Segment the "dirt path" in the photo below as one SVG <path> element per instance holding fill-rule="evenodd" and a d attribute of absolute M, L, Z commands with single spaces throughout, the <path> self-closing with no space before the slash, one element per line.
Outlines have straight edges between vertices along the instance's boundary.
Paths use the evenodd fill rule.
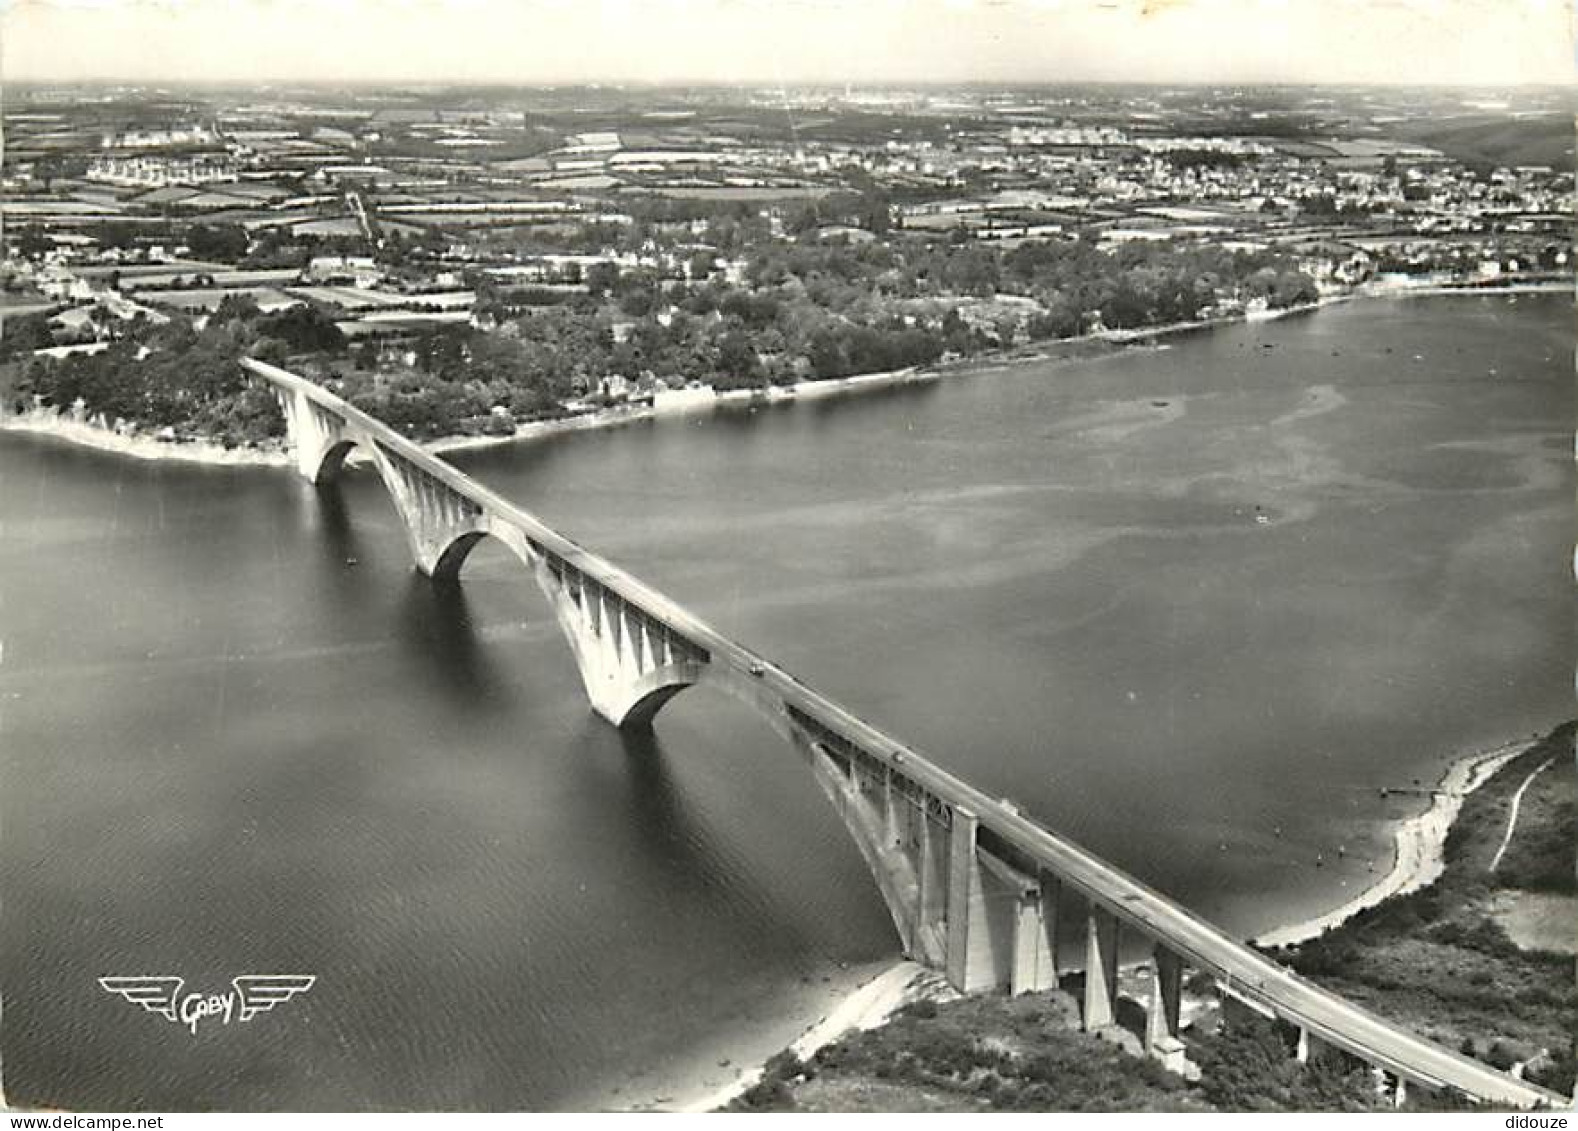
<path fill-rule="evenodd" d="M 1509 811 L 1507 827 L 1499 846 L 1487 869 L 1491 873 L 1496 871 L 1515 831 L 1522 799 L 1526 791 L 1538 775 L 1551 765 L 1555 759 L 1552 755 L 1528 775 L 1513 795 Z"/>

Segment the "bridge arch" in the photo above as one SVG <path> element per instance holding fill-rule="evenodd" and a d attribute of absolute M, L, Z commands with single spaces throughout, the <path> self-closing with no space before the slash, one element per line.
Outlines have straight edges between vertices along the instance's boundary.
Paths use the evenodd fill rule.
<path fill-rule="evenodd" d="M 360 445 L 355 437 L 346 437 L 330 444 L 322 454 L 311 477 L 313 484 L 320 485 L 332 483 L 338 479 L 352 451 Z"/>
<path fill-rule="evenodd" d="M 463 566 L 478 543 L 490 536 L 490 532 L 482 529 L 468 529 L 457 534 L 439 550 L 430 575 L 434 581 L 449 584 L 457 583 Z M 500 539 L 501 545 L 509 545 Z"/>

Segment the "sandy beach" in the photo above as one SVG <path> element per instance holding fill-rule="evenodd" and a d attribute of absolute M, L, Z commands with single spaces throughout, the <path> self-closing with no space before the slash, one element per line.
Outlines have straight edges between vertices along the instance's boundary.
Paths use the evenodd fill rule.
<path fill-rule="evenodd" d="M 1445 839 L 1466 797 L 1485 783 L 1504 764 L 1528 749 L 1536 739 L 1522 739 L 1487 750 L 1474 752 L 1453 762 L 1432 792 L 1432 803 L 1425 812 L 1398 822 L 1394 830 L 1394 858 L 1391 870 L 1366 890 L 1328 912 L 1267 931 L 1254 940 L 1259 946 L 1291 946 L 1317 937 L 1357 914 L 1391 897 L 1412 892 L 1433 883 L 1443 872 Z"/>
<path fill-rule="evenodd" d="M 637 1066 L 640 1070 L 607 1082 L 568 1105 L 569 1110 L 641 1112 L 708 1112 L 723 1106 L 758 1081 L 766 1062 L 787 1047 L 803 1058 L 850 1031 L 877 1027 L 904 1005 L 920 999 L 947 1000 L 957 996 L 940 973 L 907 959 L 842 969 L 824 980 L 796 987 L 764 1017 L 743 1016 L 721 1027 L 713 1038 L 662 1063 Z"/>
<path fill-rule="evenodd" d="M 894 980 L 907 984 L 911 975 L 937 976 L 912 963 L 882 961 L 829 971 L 827 975 L 786 987 L 779 996 L 747 1005 L 721 1023 L 705 1041 L 677 1049 L 659 1062 L 633 1063 L 625 1074 L 602 1081 L 582 1095 L 569 1097 L 565 1110 L 678 1112 L 711 1111 L 754 1083 L 766 1061 L 785 1048 L 804 1040 L 810 1034 L 836 1027 L 835 1036 L 849 1028 L 844 1018 L 877 1015 L 883 1018 L 908 999 Z"/>

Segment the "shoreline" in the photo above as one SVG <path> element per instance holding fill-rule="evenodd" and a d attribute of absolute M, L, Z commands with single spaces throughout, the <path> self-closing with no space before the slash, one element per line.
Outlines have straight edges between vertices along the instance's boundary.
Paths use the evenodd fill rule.
<path fill-rule="evenodd" d="M 1407 894 L 1433 883 L 1443 873 L 1445 841 L 1466 797 L 1487 782 L 1498 770 L 1539 741 L 1538 737 L 1522 738 L 1459 756 L 1448 765 L 1432 793 L 1432 803 L 1423 813 L 1393 821 L 1394 864 L 1390 871 L 1363 892 L 1326 911 L 1269 929 L 1250 941 L 1256 946 L 1288 947 L 1314 938 L 1392 897 Z M 778 1043 L 770 1052 L 743 1060 L 747 1067 L 725 1086 L 709 1090 L 695 1076 L 686 1076 L 666 1090 L 672 1106 L 644 1104 L 632 1109 L 704 1112 L 721 1108 L 758 1081 L 769 1058 L 788 1048 L 804 1059 L 848 1032 L 878 1027 L 902 1006 L 919 999 L 946 1000 L 958 996 L 939 973 L 903 958 L 832 1003 L 820 1020 L 802 1031 L 796 1040 Z M 749 1048 L 762 1048 L 759 1030 Z M 747 1049 L 743 1039 L 728 1047 Z"/>
<path fill-rule="evenodd" d="M 680 1059 L 662 1087 L 652 1085 L 631 1090 L 631 1080 L 601 1091 L 590 1109 L 629 1112 L 706 1113 L 719 1109 L 752 1087 L 761 1077 L 768 1061 L 788 1048 L 803 1060 L 848 1032 L 878 1027 L 904 1006 L 920 999 L 947 1000 L 960 996 L 947 985 L 943 975 L 906 958 L 863 966 L 853 979 L 827 993 L 803 992 L 791 994 L 792 1007 L 781 1024 L 759 1025 L 724 1034 Z M 731 1073 L 731 1077 L 720 1084 L 718 1076 Z"/>
<path fill-rule="evenodd" d="M 936 381 L 945 375 L 940 370 L 911 368 L 852 375 L 848 377 L 796 383 L 792 386 L 727 390 L 700 404 L 663 409 L 647 404 L 625 404 L 559 418 L 525 422 L 509 435 L 452 435 L 421 442 L 422 448 L 435 454 L 486 449 L 536 441 L 568 433 L 606 429 L 660 417 L 715 411 L 727 407 L 783 404 Z M 0 412 L 0 431 L 43 436 L 88 449 L 149 461 L 169 461 L 205 466 L 291 467 L 293 460 L 287 447 L 227 447 L 207 439 L 167 441 L 145 431 L 119 431 L 92 418 L 83 419 L 63 409 L 38 407 L 22 414 Z M 360 452 L 352 452 L 348 462 L 353 465 L 367 462 Z"/>
<path fill-rule="evenodd" d="M 735 406 L 777 405 L 923 383 L 1037 362 L 1087 360 L 1081 350 L 1141 348 L 1162 338 L 1313 313 L 1325 307 L 1365 299 L 1498 294 L 1505 295 L 1572 292 L 1574 285 L 1551 279 L 1498 284 L 1365 285 L 1304 304 L 1251 316 L 1239 314 L 1127 330 L 1108 330 L 989 351 L 928 366 L 803 381 L 789 386 L 725 390 L 706 401 L 662 410 L 650 404 L 621 405 L 566 417 L 527 422 L 508 435 L 453 435 L 422 442 L 423 448 L 436 454 L 487 449 L 535 441 L 574 432 L 612 428 L 659 417 L 714 411 Z M 150 461 L 169 461 L 208 466 L 289 467 L 293 461 L 285 447 L 227 448 L 211 440 L 164 441 L 145 431 L 123 432 L 73 416 L 66 410 L 38 408 L 22 414 L 0 413 L 0 431 L 39 435 L 98 451 Z M 350 463 L 363 462 L 353 453 Z"/>
<path fill-rule="evenodd" d="M 1395 821 L 1393 829 L 1393 863 L 1389 871 L 1368 888 L 1334 908 L 1295 922 L 1274 927 L 1253 938 L 1253 944 L 1264 947 L 1286 947 L 1309 941 L 1392 897 L 1411 893 L 1432 884 L 1445 870 L 1445 843 L 1465 799 L 1494 775 L 1499 769 L 1538 742 L 1538 738 L 1523 738 L 1458 757 L 1449 765 L 1432 791 L 1431 805 L 1421 813 Z"/>
<path fill-rule="evenodd" d="M 25 413 L 0 415 L 0 432 L 42 436 L 87 449 L 147 461 L 171 461 L 208 466 L 289 467 L 293 461 L 285 448 L 228 448 L 209 440 L 178 442 L 162 441 L 144 432 L 121 432 L 58 409 L 36 408 Z"/>

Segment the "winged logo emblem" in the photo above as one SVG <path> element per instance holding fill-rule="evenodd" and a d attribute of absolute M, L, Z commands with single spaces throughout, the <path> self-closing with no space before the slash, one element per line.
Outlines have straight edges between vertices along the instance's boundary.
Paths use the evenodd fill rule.
<path fill-rule="evenodd" d="M 173 1022 L 178 1020 L 176 1000 L 184 980 L 178 977 L 159 976 L 155 977 L 102 977 L 98 980 L 101 987 L 152 1013 L 158 1014 Z"/>
<path fill-rule="evenodd" d="M 213 994 L 181 993 L 185 980 L 176 976 L 108 976 L 97 979 L 101 988 L 169 1021 L 186 1025 L 194 1036 L 201 1021 L 215 1019 L 227 1026 L 233 1018 L 244 1023 L 310 989 L 316 981 L 316 975 L 292 974 L 248 974 L 232 978 L 233 991 Z"/>
<path fill-rule="evenodd" d="M 240 1000 L 240 1022 L 248 1021 L 261 1012 L 266 1012 L 311 988 L 316 979 L 314 975 L 242 975 L 232 979 Z"/>

